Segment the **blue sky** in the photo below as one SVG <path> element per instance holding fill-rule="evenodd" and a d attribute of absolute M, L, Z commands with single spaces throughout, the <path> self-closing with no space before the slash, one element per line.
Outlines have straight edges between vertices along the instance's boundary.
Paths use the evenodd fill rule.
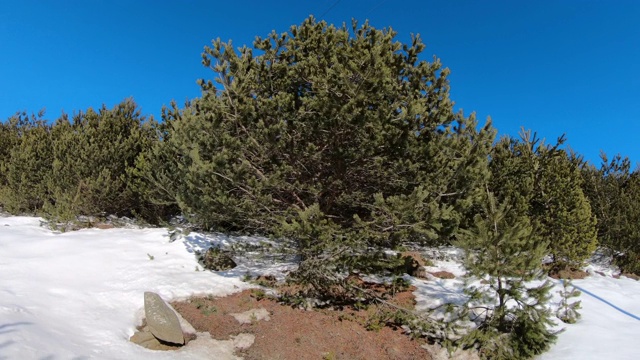
<path fill-rule="evenodd" d="M 386 0 L 246 1 L 146 0 L 2 0 L 0 6 L 0 119 L 4 120 L 18 111 L 36 112 L 46 107 L 48 119 L 55 120 L 63 110 L 68 113 L 106 104 L 109 108 L 127 97 L 133 97 L 145 113 L 158 115 L 163 104 L 175 100 L 179 103 L 201 95 L 195 80 L 215 75 L 200 64 L 202 50 L 213 38 L 230 39 L 238 46 L 251 44 L 256 35 L 264 36 L 273 30 L 284 32 L 311 14 L 335 24 L 367 19 L 376 27 L 391 27 L 398 32 L 398 40 L 407 42 L 411 33 L 419 33 L 426 44 L 424 59 L 430 60 L 434 54 L 451 70 L 451 94 L 458 107 L 468 113 L 475 111 L 481 121 L 490 115 L 500 134 L 517 134 L 521 126 L 530 129 L 552 142 L 563 133 L 567 134 L 569 146 L 597 164 L 600 149 L 611 155 L 619 153 L 630 157 L 634 163 L 640 162 L 640 54 L 640 0 L 543 0 L 535 1 L 481 0 Z"/>

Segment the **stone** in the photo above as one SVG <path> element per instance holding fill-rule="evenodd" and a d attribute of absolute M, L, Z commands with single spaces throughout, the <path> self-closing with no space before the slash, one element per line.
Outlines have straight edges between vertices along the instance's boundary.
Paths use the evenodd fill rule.
<path fill-rule="evenodd" d="M 185 341 L 178 317 L 174 311 L 158 294 L 151 292 L 144 292 L 144 298 L 146 322 L 151 333 L 160 340 L 169 343 L 183 345 Z"/>
<path fill-rule="evenodd" d="M 235 268 L 237 265 L 232 258 L 228 255 L 222 250 L 216 247 L 210 247 L 206 252 L 200 259 L 202 263 L 204 268 L 215 271 L 223 271 Z"/>
<path fill-rule="evenodd" d="M 419 252 L 403 252 L 398 255 L 404 260 L 404 269 L 406 273 L 412 276 L 422 278 L 426 278 L 426 272 L 423 267 L 427 264 L 422 256 Z"/>
<path fill-rule="evenodd" d="M 250 324 L 256 321 L 262 320 L 269 321 L 270 319 L 270 314 L 266 309 L 262 308 L 253 309 L 240 313 L 233 313 L 229 315 L 233 316 L 240 324 Z"/>
<path fill-rule="evenodd" d="M 234 348 L 242 350 L 247 349 L 252 346 L 255 341 L 255 334 L 241 333 L 232 338 Z"/>
<path fill-rule="evenodd" d="M 132 337 L 131 335 L 130 341 L 141 346 L 151 350 L 173 350 L 177 348 L 177 346 L 171 346 L 166 343 L 161 343 L 149 330 L 147 326 L 143 330 L 136 332 Z"/>

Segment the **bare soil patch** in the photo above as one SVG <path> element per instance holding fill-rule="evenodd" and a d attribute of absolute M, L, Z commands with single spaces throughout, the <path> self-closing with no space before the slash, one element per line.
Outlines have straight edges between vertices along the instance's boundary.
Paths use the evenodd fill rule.
<path fill-rule="evenodd" d="M 259 290 L 247 290 L 224 298 L 207 297 L 195 297 L 183 302 L 175 302 L 171 304 L 197 331 L 208 331 L 214 339 L 225 340 L 241 333 L 255 334 L 255 341 L 252 346 L 236 353 L 248 360 L 257 359 L 280 359 L 284 360 L 315 359 L 364 359 L 371 360 L 404 359 L 431 359 L 429 352 L 420 346 L 426 342 L 422 339 L 414 340 L 392 324 L 383 324 L 375 330 L 368 330 L 364 327 L 382 311 L 376 304 L 357 308 L 349 307 L 306 310 L 285 305 L 269 297 Z M 267 311 L 269 319 L 260 320 L 256 317 L 249 323 L 241 324 L 231 315 L 253 310 Z M 411 306 L 416 302 L 410 289 L 396 294 L 391 301 L 403 306 Z"/>
<path fill-rule="evenodd" d="M 578 269 L 563 269 L 558 271 L 553 271 L 548 275 L 551 277 L 555 279 L 567 279 L 571 280 L 578 279 L 583 279 L 590 275 L 586 272 L 582 270 Z"/>
<path fill-rule="evenodd" d="M 428 272 L 435 277 L 443 279 L 454 279 L 455 277 L 456 276 L 452 273 L 447 271 L 438 271 L 434 272 Z"/>
<path fill-rule="evenodd" d="M 618 279 L 620 276 L 624 276 L 631 279 L 638 281 L 640 281 L 640 276 L 637 275 L 633 273 L 623 273 L 617 276 Z"/>

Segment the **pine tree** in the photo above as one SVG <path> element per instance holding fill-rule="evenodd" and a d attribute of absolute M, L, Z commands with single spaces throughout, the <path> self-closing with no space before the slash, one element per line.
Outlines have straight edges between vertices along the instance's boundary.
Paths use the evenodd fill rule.
<path fill-rule="evenodd" d="M 483 359 L 523 359 L 530 358 L 546 350 L 555 337 L 547 328 L 551 323 L 551 315 L 546 306 L 550 298 L 551 283 L 544 280 L 545 276 L 541 268 L 548 243 L 539 241 L 532 226 L 525 218 L 509 217 L 510 208 L 507 201 L 498 204 L 493 194 L 487 191 L 483 211 L 475 216 L 475 229 L 460 231 L 458 245 L 466 251 L 465 266 L 473 280 L 485 280 L 486 285 L 469 286 L 466 291 L 469 296 L 468 308 L 471 312 L 471 318 L 478 326 L 457 342 L 464 347 L 476 346 Z M 532 281 L 543 282 L 538 285 L 530 285 Z"/>
<path fill-rule="evenodd" d="M 252 49 L 243 47 L 238 54 L 230 44 L 217 40 L 203 53 L 203 63 L 219 74 L 218 85 L 202 81 L 203 97 L 193 101 L 184 109 L 172 108 L 169 113 L 172 147 L 183 161 L 177 164 L 177 171 L 185 176 L 185 186 L 179 198 L 182 208 L 193 214 L 206 226 L 234 226 L 266 231 L 282 220 L 287 221 L 314 204 L 337 224 L 351 226 L 355 215 L 366 221 L 371 215 L 375 196 L 417 196 L 416 189 L 421 186 L 428 195 L 425 201 L 434 201 L 441 209 L 439 222 L 446 223 L 450 235 L 460 221 L 459 211 L 467 209 L 478 182 L 487 177 L 486 163 L 493 132 L 489 125 L 478 133 L 476 120 L 454 113 L 448 94 L 447 69 L 443 69 L 437 60 L 432 63 L 417 60 L 424 47 L 417 36 L 409 46 L 392 41 L 396 33 L 390 30 L 377 30 L 368 25 L 337 28 L 309 17 L 302 25 L 292 27 L 290 32 L 257 39 L 253 47 L 262 54 L 254 57 Z"/>
<path fill-rule="evenodd" d="M 0 123 L 0 193 L 7 185 L 7 167 L 10 161 L 11 152 L 20 144 L 20 136 L 28 119 L 27 115 L 18 113 L 8 119 L 6 122 Z M 0 195 L 0 206 L 2 203 L 2 198 Z"/>
<path fill-rule="evenodd" d="M 135 160 L 135 166 L 126 170 L 131 179 L 129 185 L 133 192 L 139 195 L 144 204 L 137 215 L 152 223 L 166 222 L 172 217 L 180 214 L 177 196 L 182 193 L 180 189 L 184 183 L 183 178 L 179 172 L 177 163 L 181 160 L 175 148 L 170 129 L 172 122 L 167 117 L 165 108 L 163 108 L 163 122 L 148 121 L 149 131 L 154 134 L 151 143 L 140 152 Z"/>
<path fill-rule="evenodd" d="M 580 268 L 583 264 L 593 253 L 597 247 L 596 226 L 596 219 L 591 212 L 591 207 L 581 188 L 582 180 L 579 168 L 571 162 L 566 153 L 562 150 L 558 151 L 557 155 L 547 157 L 545 152 L 550 150 L 541 148 L 541 157 L 545 158 L 544 170 L 538 181 L 537 195 L 533 203 L 532 213 L 539 222 L 541 235 L 550 242 L 549 250 L 557 270 L 567 267 Z"/>
<path fill-rule="evenodd" d="M 6 132 L 8 136 L 4 151 L 8 151 L 2 163 L 2 174 L 0 178 L 3 178 L 4 184 L 0 184 L 0 202 L 7 211 L 16 214 L 24 213 L 41 214 L 44 206 L 49 200 L 50 195 L 46 186 L 50 173 L 52 161 L 52 143 L 50 133 L 50 125 L 43 119 L 44 111 L 30 117 L 25 113 L 17 115 L 9 120 Z"/>
<path fill-rule="evenodd" d="M 640 274 L 640 168 L 632 172 L 630 160 L 618 155 L 609 160 L 606 155 L 601 154 L 602 162 L 599 170 L 590 164 L 583 164 L 581 170 L 584 191 L 597 218 L 597 235 L 599 243 L 615 257 L 616 263 L 620 266 L 622 271 Z"/>
<path fill-rule="evenodd" d="M 561 297 L 561 300 L 556 314 L 559 319 L 566 323 L 574 323 L 581 317 L 578 311 L 580 308 L 580 301 L 570 302 L 570 298 L 579 297 L 581 293 L 574 286 L 573 288 L 570 280 L 562 280 L 563 289 L 558 291 Z"/>
<path fill-rule="evenodd" d="M 97 112 L 92 109 L 75 114 L 71 122 L 64 113 L 52 128 L 54 158 L 51 170 L 51 178 L 47 185 L 54 197 L 48 211 L 58 219 L 71 220 L 77 215 L 131 215 L 142 210 L 144 203 L 140 196 L 131 186 L 131 172 L 140 153 L 150 147 L 156 135 L 152 128 L 146 123 L 133 99 L 127 99 L 110 110 L 104 106 Z"/>
<path fill-rule="evenodd" d="M 591 211 L 591 207 L 582 189 L 582 179 L 579 166 L 570 159 L 570 155 L 560 148 L 564 141 L 564 137 L 559 138 L 554 146 L 547 145 L 530 132 L 523 131 L 518 139 L 505 137 L 495 145 L 492 154 L 490 167 L 492 171 L 491 188 L 502 202 L 508 199 L 512 208 L 509 216 L 518 219 L 526 219 L 538 229 L 536 236 L 550 244 L 549 253 L 554 259 L 553 270 L 559 270 L 565 267 L 579 268 L 595 249 L 597 244 L 595 224 L 596 220 Z"/>
<path fill-rule="evenodd" d="M 231 44 L 216 40 L 204 51 L 202 63 L 218 75 L 216 82 L 201 80 L 202 96 L 179 108 L 174 104 L 165 114 L 167 133 L 152 154 L 140 161 L 140 176 L 169 191 L 154 194 L 158 200 L 177 204 L 185 215 L 204 228 L 280 235 L 297 238 L 293 243 L 305 261 L 314 261 L 346 243 L 349 250 L 332 259 L 335 272 L 367 267 L 366 255 L 383 247 L 398 247 L 408 242 L 443 243 L 450 241 L 458 228 L 468 222 L 478 197 L 478 186 L 489 179 L 488 156 L 495 133 L 489 122 L 479 130 L 475 117 L 454 112 L 449 95 L 448 70 L 436 59 L 432 62 L 418 60 L 424 46 L 417 35 L 408 45 L 394 41 L 395 33 L 389 29 L 378 30 L 368 24 L 336 27 L 310 17 L 300 25 L 291 27 L 289 32 L 256 39 L 252 49 L 245 47 L 236 50 Z M 149 174 L 150 164 L 157 163 L 166 158 L 170 166 L 161 167 L 163 175 Z"/>

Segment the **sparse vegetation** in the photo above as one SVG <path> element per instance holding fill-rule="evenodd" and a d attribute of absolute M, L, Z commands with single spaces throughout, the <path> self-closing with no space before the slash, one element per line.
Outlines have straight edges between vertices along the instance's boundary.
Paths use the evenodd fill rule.
<path fill-rule="evenodd" d="M 580 318 L 580 314 L 578 311 L 580 308 L 580 301 L 575 301 L 571 302 L 571 298 L 575 298 L 580 296 L 580 292 L 576 288 L 572 286 L 570 280 L 564 279 L 562 281 L 563 289 L 558 292 L 561 296 L 561 301 L 558 308 L 557 313 L 557 317 L 564 322 L 571 324 L 576 322 Z"/>

